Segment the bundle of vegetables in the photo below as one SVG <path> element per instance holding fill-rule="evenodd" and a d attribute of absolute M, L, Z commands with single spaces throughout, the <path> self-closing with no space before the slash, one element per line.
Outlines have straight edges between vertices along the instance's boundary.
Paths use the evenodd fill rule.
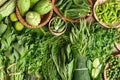
<path fill-rule="evenodd" d="M 18 8 L 20 13 L 20 16 L 21 14 L 23 18 L 24 17 L 26 22 L 30 25 L 33 26 L 38 26 L 43 18 L 42 16 L 48 13 L 52 8 L 52 3 L 48 0 L 39 0 L 41 1 L 37 0 L 18 0 L 17 3 Z"/>
<path fill-rule="evenodd" d="M 118 41 L 120 40 L 119 31 L 118 29 L 111 29 L 107 30 L 103 28 L 101 28 L 101 25 L 97 23 L 95 24 L 85 23 L 87 22 L 81 21 L 80 26 L 81 27 L 74 26 L 71 31 L 70 35 L 70 39 L 72 44 L 72 48 L 71 48 L 73 52 L 73 56 L 76 58 L 78 57 L 77 63 L 76 62 L 76 67 L 78 67 L 75 72 L 76 72 L 75 76 L 76 78 L 76 74 L 80 73 L 81 75 L 83 74 L 79 72 L 82 70 L 78 68 L 81 68 L 80 63 L 78 63 L 79 62 L 81 62 L 82 63 L 79 58 L 80 56 L 80 58 L 84 57 L 85 58 L 83 59 L 87 59 L 85 57 L 88 57 L 90 59 L 87 62 L 87 67 L 89 70 L 90 75 L 91 73 L 91 78 L 94 79 L 98 79 L 98 80 L 102 78 L 102 76 L 103 68 L 107 59 L 108 59 L 112 52 L 114 48 L 114 42 L 118 40 Z M 98 59 L 97 61 L 94 59 L 99 58 L 100 62 L 101 61 L 99 66 L 96 67 L 95 64 L 95 62 L 98 62 Z M 92 66 L 92 61 L 93 63 L 94 66 Z M 84 60 L 84 64 L 86 64 L 85 62 Z M 77 74 L 77 78 L 79 78 L 78 76 Z M 86 68 L 86 66 L 83 67 Z M 83 55 L 85 56 L 81 56 L 82 55 Z M 87 74 L 87 69 L 86 72 Z M 89 79 L 88 76 L 87 78 Z M 78 69 L 78 73 L 77 71 Z M 81 80 L 83 80 L 82 78 Z"/>
<path fill-rule="evenodd" d="M 22 73 L 23 73 L 25 69 L 25 64 L 27 64 L 23 62 L 21 58 L 22 58 L 24 54 L 24 50 L 23 45 L 25 43 L 19 42 L 21 39 L 19 39 L 17 34 L 16 33 L 14 28 L 11 23 L 12 22 L 7 21 L 10 22 L 5 26 L 7 26 L 6 30 L 3 30 L 5 31 L 1 34 L 0 38 L 1 38 L 0 42 L 1 46 L 0 45 L 1 54 L 4 54 L 1 56 L 5 58 L 4 63 L 5 61 L 5 67 L 4 71 L 5 70 L 7 75 L 11 77 L 11 80 L 19 79 L 23 79 L 23 77 Z"/>
<path fill-rule="evenodd" d="M 106 24 L 110 27 L 115 27 L 116 25 L 114 24 L 118 24 L 120 21 L 120 9 L 119 4 L 120 6 L 120 1 L 118 0 L 106 0 L 105 2 L 95 6 L 95 13 L 98 18 L 100 22 L 102 22 Z"/>
<path fill-rule="evenodd" d="M 17 0 L 1 0 L 0 3 L 0 14 L 3 18 L 10 15 L 11 13 L 15 11 L 16 3 Z"/>
<path fill-rule="evenodd" d="M 28 57 L 29 53 L 27 56 L 28 50 L 29 48 L 30 50 L 30 51 L 34 49 L 34 50 L 36 49 L 32 47 L 33 43 L 32 45 L 32 40 L 34 35 L 30 35 L 33 34 L 30 32 L 36 32 L 35 30 L 27 29 L 26 29 L 21 32 L 20 33 L 15 30 L 15 26 L 14 28 L 13 25 L 7 17 L 7 19 L 5 18 L 0 24 L 1 26 L 0 31 L 1 29 L 0 36 L 0 51 L 1 57 L 0 59 L 3 59 L 0 61 L 3 61 L 0 66 L 1 66 L 1 75 L 0 77 L 3 78 L 4 78 L 8 75 L 10 78 L 10 80 L 19 80 L 28 79 L 27 73 L 28 74 L 27 70 L 29 63 L 28 65 L 26 64 L 28 59 Z M 43 34 L 40 29 L 37 29 L 37 30 L 39 33 L 38 37 L 36 38 L 34 38 L 38 41 L 41 39 L 37 39 L 39 37 Z M 2 66 L 5 66 L 3 69 Z M 30 55 L 29 59 L 31 57 Z M 38 64 L 39 66 L 41 65 L 39 64 Z M 38 66 L 37 68 L 39 69 Z M 6 79 L 2 79 L 4 80 Z"/>
<path fill-rule="evenodd" d="M 49 23 L 49 28 L 50 32 L 54 35 L 58 35 L 58 36 L 64 33 L 66 30 L 68 22 L 65 21 L 59 17 L 53 17 Z"/>
<path fill-rule="evenodd" d="M 73 74 L 73 67 L 74 59 L 73 59 L 71 51 L 69 42 L 68 37 L 64 37 L 63 39 L 56 39 L 58 40 L 54 41 L 54 45 L 52 45 L 52 47 L 51 51 L 52 55 L 51 56 L 56 67 L 58 73 L 60 77 L 59 80 L 72 80 Z"/>
<path fill-rule="evenodd" d="M 115 56 L 114 55 L 110 56 L 110 59 L 108 61 L 108 63 L 109 65 L 106 71 L 106 78 L 109 80 L 119 80 L 120 78 L 120 72 L 119 74 L 120 68 L 120 57 L 119 56 Z"/>
<path fill-rule="evenodd" d="M 89 23 L 90 27 L 88 27 L 88 32 L 89 30 L 90 34 L 89 38 L 90 44 L 87 45 L 89 45 L 86 51 L 88 53 L 87 56 L 89 57 L 89 61 L 87 63 L 89 71 L 90 75 L 91 73 L 91 78 L 97 80 L 99 80 L 103 78 L 103 76 L 102 78 L 103 68 L 105 65 L 106 60 L 108 59 L 113 51 L 114 47 L 114 42 L 118 40 L 118 41 L 120 40 L 119 37 L 120 39 L 119 34 L 119 30 L 117 29 L 111 29 L 107 30 L 103 28 L 101 28 L 101 25 L 97 23 L 98 24 L 90 24 Z M 99 58 L 99 60 L 96 60 L 96 58 Z M 100 64 L 99 65 L 99 66 L 96 65 Z"/>
<path fill-rule="evenodd" d="M 87 15 L 88 17 L 91 11 L 91 3 L 88 2 L 88 0 L 66 0 L 68 1 L 64 0 L 58 0 L 60 1 L 57 0 L 56 3 L 57 8 L 59 9 L 60 13 L 66 17 L 73 18 L 71 19 L 76 19 L 85 18 Z"/>
<path fill-rule="evenodd" d="M 72 46 L 71 50 L 72 49 L 73 56 L 74 56 L 76 60 L 75 61 L 76 65 L 75 66 L 74 75 L 73 79 L 76 80 L 90 80 L 90 77 L 87 66 L 87 53 L 88 55 L 87 49 L 90 43 L 89 38 L 90 34 L 89 31 L 87 27 L 91 26 L 86 24 L 88 23 L 84 20 L 81 20 L 81 23 L 78 27 L 78 25 L 73 27 L 70 34 L 70 40 L 72 44 L 71 46 Z"/>

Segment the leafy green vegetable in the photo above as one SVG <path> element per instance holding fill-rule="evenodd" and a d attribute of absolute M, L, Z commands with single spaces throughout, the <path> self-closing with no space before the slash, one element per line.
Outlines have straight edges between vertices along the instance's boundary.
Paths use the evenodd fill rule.
<path fill-rule="evenodd" d="M 2 22 L 0 24 L 0 36 L 4 33 L 7 28 L 7 25 Z"/>

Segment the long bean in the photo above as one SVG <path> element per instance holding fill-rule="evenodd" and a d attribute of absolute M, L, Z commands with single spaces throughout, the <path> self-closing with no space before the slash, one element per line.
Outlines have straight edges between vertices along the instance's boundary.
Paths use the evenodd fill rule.
<path fill-rule="evenodd" d="M 79 0 L 81 1 L 77 0 L 62 0 L 60 1 L 57 1 L 56 3 L 57 8 L 58 7 L 59 11 L 63 16 L 72 18 L 73 19 L 79 19 L 79 18 L 84 16 L 82 15 L 86 15 L 83 17 L 88 16 L 90 16 L 87 14 L 90 14 L 91 10 L 90 5 L 87 0 Z M 62 4 L 58 6 L 57 7 L 58 3 L 59 5 L 61 1 L 61 3 Z"/>

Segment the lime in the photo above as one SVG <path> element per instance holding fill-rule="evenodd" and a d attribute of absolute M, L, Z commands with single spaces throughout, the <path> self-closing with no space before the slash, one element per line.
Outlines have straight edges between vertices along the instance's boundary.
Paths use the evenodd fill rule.
<path fill-rule="evenodd" d="M 18 21 L 16 23 L 15 21 L 15 26 L 14 26 L 17 31 L 22 31 L 24 29 L 24 25 Z"/>
<path fill-rule="evenodd" d="M 10 19 L 13 23 L 14 22 L 18 21 L 18 19 L 15 13 L 11 13 L 10 15 Z"/>

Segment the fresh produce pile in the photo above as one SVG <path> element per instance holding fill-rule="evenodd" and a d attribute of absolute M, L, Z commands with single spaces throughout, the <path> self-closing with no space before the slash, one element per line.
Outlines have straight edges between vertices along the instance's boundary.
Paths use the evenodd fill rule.
<path fill-rule="evenodd" d="M 88 0 L 66 0 L 68 1 L 64 0 L 56 0 L 56 2 L 55 6 L 57 7 L 61 14 L 65 16 L 66 17 L 73 18 L 71 19 L 76 19 L 85 18 L 85 17 L 90 15 L 91 9 L 91 2 L 90 4 Z"/>
<path fill-rule="evenodd" d="M 108 67 L 106 74 L 107 72 L 107 78 L 113 80 L 119 80 L 120 78 L 120 72 L 119 74 L 120 68 L 120 57 L 118 56 L 114 56 L 112 55 L 108 63 L 109 63 L 109 69 Z"/>
<path fill-rule="evenodd" d="M 38 26 L 39 25 L 41 21 L 41 17 L 49 12 L 52 8 L 52 4 L 47 0 L 40 0 L 42 1 L 36 0 L 18 0 L 17 3 L 18 8 L 20 12 L 20 13 L 22 16 L 23 18 L 25 15 L 25 20 L 29 25 L 34 26 Z"/>
<path fill-rule="evenodd" d="M 120 76 L 119 71 L 119 58 L 114 56 L 111 57 L 116 49 L 114 44 L 115 42 L 119 43 L 120 41 L 120 32 L 119 28 L 111 28 L 109 29 L 103 28 L 103 26 L 97 22 L 90 22 L 92 21 L 87 22 L 85 18 L 80 19 L 80 23 L 74 23 L 67 21 L 60 17 L 54 12 L 50 21 L 44 26 L 40 28 L 29 28 L 25 26 L 19 21 L 15 8 L 18 7 L 22 16 L 25 20 L 29 24 L 34 26 L 39 25 L 41 20 L 44 19 L 43 15 L 47 14 L 52 8 L 52 4 L 50 0 L 8 0 L 10 1 L 4 0 L 0 0 L 0 80 L 104 80 L 104 75 L 103 77 L 104 70 L 106 63 L 107 63 L 111 64 L 107 70 L 106 76 L 109 77 L 109 80 L 119 80 Z M 77 10 L 83 15 L 87 15 L 91 9 L 91 5 L 87 3 L 87 0 L 80 0 L 82 1 L 74 0 L 67 0 L 69 1 L 61 0 L 60 1 L 56 0 L 56 4 L 57 6 L 59 2 L 59 6 L 63 7 L 63 11 L 68 14 L 67 12 L 72 9 L 74 10 L 70 13 L 71 18 L 78 19 L 81 15 L 76 14 L 76 10 Z M 64 9 L 65 8 L 67 8 L 68 4 L 69 2 L 69 5 L 68 9 Z M 89 11 L 87 12 L 82 12 L 85 10 Z M 77 5 L 77 8 L 73 8 L 76 7 Z"/>
<path fill-rule="evenodd" d="M 102 4 L 96 6 L 95 8 L 95 12 L 97 15 L 100 21 L 112 27 L 114 25 L 120 22 L 120 9 L 119 4 L 120 6 L 120 1 L 118 0 L 109 0 L 107 1 Z"/>

